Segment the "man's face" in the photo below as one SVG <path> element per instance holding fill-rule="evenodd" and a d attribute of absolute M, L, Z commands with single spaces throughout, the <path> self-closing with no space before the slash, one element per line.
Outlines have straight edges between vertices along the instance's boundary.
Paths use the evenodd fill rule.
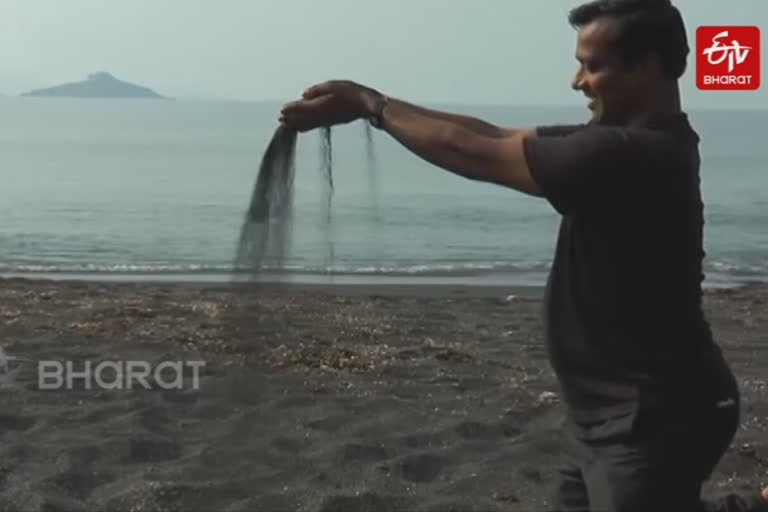
<path fill-rule="evenodd" d="M 579 29 L 576 52 L 576 57 L 580 65 L 572 84 L 574 89 L 582 91 L 589 100 L 588 107 L 592 113 L 593 121 L 606 124 L 620 124 L 625 122 L 641 107 L 643 94 L 646 89 L 647 75 L 643 73 L 640 65 L 632 68 L 623 63 L 613 44 L 618 28 L 617 22 L 612 18 L 600 17 Z"/>

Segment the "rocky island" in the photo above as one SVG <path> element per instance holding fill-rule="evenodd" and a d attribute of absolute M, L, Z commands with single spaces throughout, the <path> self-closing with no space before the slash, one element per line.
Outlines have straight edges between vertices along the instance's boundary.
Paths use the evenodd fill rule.
<path fill-rule="evenodd" d="M 68 83 L 48 88 L 33 90 L 21 95 L 24 96 L 60 97 L 81 98 L 150 98 L 159 99 L 164 97 L 148 88 L 117 79 L 111 74 L 106 72 L 90 73 L 85 81 Z"/>

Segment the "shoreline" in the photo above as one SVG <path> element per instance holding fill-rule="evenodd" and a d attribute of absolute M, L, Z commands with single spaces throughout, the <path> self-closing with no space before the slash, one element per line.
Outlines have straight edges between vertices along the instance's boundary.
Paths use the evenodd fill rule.
<path fill-rule="evenodd" d="M 497 284 L 493 285 L 438 283 L 428 282 L 424 284 L 403 282 L 390 282 L 368 283 L 360 282 L 324 283 L 272 281 L 250 282 L 159 279 L 155 280 L 129 279 L 105 279 L 49 278 L 9 277 L 0 275 L 0 285 L 39 287 L 82 287 L 112 289 L 147 289 L 158 288 L 184 290 L 202 290 L 235 294 L 255 292 L 286 295 L 295 294 L 329 294 L 349 296 L 379 296 L 402 297 L 416 296 L 429 297 L 444 297 L 449 296 L 481 298 L 518 296 L 540 298 L 544 292 L 544 287 L 539 285 L 511 285 Z"/>
<path fill-rule="evenodd" d="M 217 289 L 257 288 L 269 290 L 335 291 L 356 294 L 371 292 L 391 295 L 425 293 L 431 296 L 449 294 L 461 294 L 469 296 L 491 296 L 508 290 L 511 295 L 542 296 L 546 284 L 546 278 L 515 275 L 513 279 L 503 275 L 442 276 L 380 275 L 341 274 L 288 274 L 283 276 L 267 275 L 254 280 L 237 279 L 231 274 L 173 274 L 109 273 L 82 273 L 64 272 L 34 273 L 0 272 L 0 282 L 87 283 L 149 285 Z M 756 288 L 768 287 L 768 276 L 759 280 L 731 281 L 705 281 L 702 288 L 706 292 L 712 290 Z"/>

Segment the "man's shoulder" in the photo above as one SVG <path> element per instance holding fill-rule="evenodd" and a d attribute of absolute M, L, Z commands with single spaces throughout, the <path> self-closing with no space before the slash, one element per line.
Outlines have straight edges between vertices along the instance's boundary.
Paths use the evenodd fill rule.
<path fill-rule="evenodd" d="M 690 124 L 686 114 L 682 113 L 658 119 L 653 119 L 642 125 L 607 124 L 591 121 L 585 123 L 541 125 L 536 127 L 535 132 L 537 137 L 573 137 L 578 139 L 593 138 L 609 138 L 620 139 L 626 143 L 655 144 L 674 143 L 678 144 L 695 145 L 699 143 L 699 136 Z"/>
<path fill-rule="evenodd" d="M 581 154 L 634 154 L 641 157 L 639 161 L 648 158 L 666 157 L 672 154 L 679 154 L 679 150 L 695 146 L 696 139 L 684 130 L 645 126 L 612 125 L 596 123 L 588 123 L 581 125 L 556 125 L 537 127 L 536 138 L 551 151 L 566 151 Z"/>
<path fill-rule="evenodd" d="M 624 212 L 632 215 L 648 211 L 649 198 L 653 198 L 657 207 L 652 210 L 661 215 L 672 206 L 679 187 L 687 187 L 698 172 L 699 158 L 697 146 L 698 138 L 687 123 L 678 119 L 673 122 L 637 126 L 590 123 L 579 125 L 556 125 L 539 129 L 539 135 L 524 139 L 523 147 L 528 167 L 543 196 L 563 215 L 576 212 Z"/>
<path fill-rule="evenodd" d="M 642 165 L 667 163 L 671 164 L 692 163 L 690 156 L 697 153 L 699 141 L 698 135 L 686 120 L 676 120 L 668 123 L 650 123 L 646 125 L 612 125 L 596 123 L 588 123 L 583 125 L 564 136 L 563 142 L 571 144 L 586 151 L 594 151 L 614 155 L 622 154 L 633 156 L 624 162 Z"/>

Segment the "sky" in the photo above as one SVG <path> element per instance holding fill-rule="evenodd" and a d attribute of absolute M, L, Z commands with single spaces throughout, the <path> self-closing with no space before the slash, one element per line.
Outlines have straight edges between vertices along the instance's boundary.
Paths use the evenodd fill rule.
<path fill-rule="evenodd" d="M 146 86 L 174 98 L 292 101 L 307 86 L 330 79 L 352 79 L 390 95 L 415 102 L 435 104 L 583 105 L 583 97 L 569 88 L 570 80 L 577 67 L 573 56 L 577 33 L 567 24 L 567 10 L 582 2 L 569 0 L 49 0 L 0 0 L 0 94 L 13 95 L 31 89 L 84 79 L 90 72 L 107 71 L 121 79 Z M 684 104 L 696 108 L 768 108 L 768 76 L 758 91 L 699 91 L 695 84 L 695 31 L 699 25 L 752 25 L 762 22 L 762 75 L 766 75 L 768 47 L 768 0 L 675 0 L 685 19 L 690 43 L 689 70 L 681 83 Z"/>

